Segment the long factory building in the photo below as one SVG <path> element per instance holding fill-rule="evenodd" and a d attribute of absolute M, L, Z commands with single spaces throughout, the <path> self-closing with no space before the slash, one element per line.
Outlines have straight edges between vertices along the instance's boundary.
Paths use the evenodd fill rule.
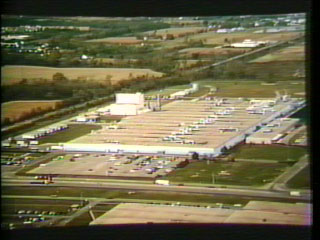
<path fill-rule="evenodd" d="M 151 111 L 138 115 L 125 117 L 120 122 L 115 125 L 104 126 L 103 129 L 94 131 L 89 134 L 69 142 L 56 147 L 61 150 L 68 151 L 102 152 L 111 153 L 137 153 L 179 155 L 188 155 L 196 152 L 201 155 L 205 155 L 213 157 L 220 155 L 224 148 L 228 149 L 245 140 L 246 137 L 257 131 L 257 126 L 262 126 L 278 118 L 284 117 L 295 111 L 303 106 L 304 102 L 298 99 L 288 99 L 284 101 L 269 99 L 262 99 L 253 101 L 245 100 L 241 98 L 230 98 L 218 99 L 216 98 L 212 100 L 177 100 L 162 106 L 161 111 Z"/>

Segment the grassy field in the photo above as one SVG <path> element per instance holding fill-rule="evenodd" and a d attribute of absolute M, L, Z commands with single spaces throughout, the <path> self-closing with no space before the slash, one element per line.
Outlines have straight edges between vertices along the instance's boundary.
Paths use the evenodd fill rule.
<path fill-rule="evenodd" d="M 209 93 L 210 92 L 210 88 L 206 87 L 200 87 L 198 91 L 195 92 L 188 95 L 188 97 L 199 97 L 204 96 L 204 95 Z"/>
<path fill-rule="evenodd" d="M 56 133 L 52 135 L 43 137 L 39 140 L 39 144 L 50 143 L 58 143 L 67 142 L 79 137 L 80 137 L 91 132 L 92 130 L 96 130 L 101 129 L 101 126 L 84 124 L 70 124 L 68 129 Z"/>
<path fill-rule="evenodd" d="M 71 227 L 74 226 L 87 226 L 92 220 L 91 216 L 90 216 L 89 212 L 86 212 L 74 219 L 65 226 Z M 92 208 L 92 211 L 95 217 L 96 218 L 97 218 L 106 212 L 118 205 L 116 204 L 110 204 L 106 205 L 98 205 Z"/>
<path fill-rule="evenodd" d="M 203 27 L 171 27 L 173 28 L 168 28 L 156 30 L 155 35 L 164 37 L 167 34 L 171 34 L 175 37 L 179 37 L 179 36 L 188 34 L 199 33 L 207 30 Z M 153 34 L 155 31 L 147 31 L 147 32 L 142 33 L 146 35 Z"/>
<path fill-rule="evenodd" d="M 186 48 L 178 51 L 180 52 L 178 53 L 189 56 L 194 54 L 198 54 L 201 56 L 229 56 L 242 54 L 247 52 L 251 50 L 247 48 L 208 48 L 202 47 L 200 48 Z"/>
<path fill-rule="evenodd" d="M 305 148 L 288 146 L 278 145 L 240 145 L 231 151 L 235 154 L 235 158 L 244 159 L 253 159 L 251 160 L 257 159 L 276 160 L 280 161 L 290 159 L 294 160 L 298 160 L 307 153 L 307 149 Z"/>
<path fill-rule="evenodd" d="M 121 80 L 125 80 L 130 78 L 130 76 L 134 77 L 146 75 L 150 77 L 159 77 L 163 76 L 163 73 L 157 72 L 149 69 L 127 68 L 53 68 L 49 67 L 29 66 L 20 66 L 16 65 L 14 66 L 5 66 L 1 68 L 1 75 L 2 85 L 8 85 L 16 83 L 22 80 L 22 78 L 31 79 L 35 79 L 42 78 L 52 80 L 52 76 L 56 73 L 59 72 L 69 79 L 81 79 L 91 81 L 104 81 L 108 75 L 111 76 L 111 82 L 114 84 Z"/>
<path fill-rule="evenodd" d="M 190 88 L 192 87 L 188 84 L 184 84 L 186 85 L 180 85 L 176 86 L 168 87 L 164 89 L 158 90 L 152 90 L 145 93 L 145 96 L 151 96 L 159 94 L 162 95 L 169 95 L 176 92 L 186 89 Z"/>
<path fill-rule="evenodd" d="M 208 33 L 203 33 L 192 36 L 190 36 L 190 40 L 203 40 L 205 45 L 206 44 L 217 44 L 221 45 L 226 43 L 223 41 L 227 38 L 230 42 L 234 43 L 237 42 L 241 42 L 246 39 L 249 39 L 258 41 L 268 41 L 266 40 L 273 41 L 282 41 L 297 37 L 302 33 L 293 32 L 281 33 L 262 33 L 244 32 L 230 33 L 226 33 L 206 32 Z"/>
<path fill-rule="evenodd" d="M 135 37 L 107 37 L 109 38 L 95 39 L 94 39 L 86 41 L 86 42 L 91 43 L 105 43 L 109 44 L 128 45 L 135 45 L 143 43 L 145 44 L 156 43 L 160 41 L 161 40 L 153 39 L 152 39 L 145 41 L 138 39 Z"/>
<path fill-rule="evenodd" d="M 299 118 L 302 123 L 308 125 L 309 125 L 310 121 L 310 108 L 311 107 L 307 106 L 303 108 L 291 116 L 293 118 Z"/>
<path fill-rule="evenodd" d="M 284 81 L 280 81 L 273 85 L 263 85 L 264 82 L 260 81 L 223 81 L 213 80 L 209 81 L 199 81 L 198 83 L 204 86 L 215 86 L 218 91 L 211 96 L 224 97 L 275 97 L 275 91 L 280 90 L 280 91 L 286 89 L 288 92 L 288 94 L 300 93 L 305 91 L 305 85 L 303 81 L 298 82 L 298 84 L 291 84 L 294 82 Z"/>
<path fill-rule="evenodd" d="M 266 183 L 262 180 L 268 180 L 268 182 L 276 177 L 285 170 L 288 165 L 287 164 L 275 163 L 239 162 L 212 162 L 208 165 L 206 161 L 201 162 L 197 162 L 191 163 L 185 167 L 176 171 L 171 173 L 164 178 L 169 180 L 173 182 L 184 182 L 201 183 L 212 184 L 212 174 L 214 174 L 215 184 L 237 185 L 256 186 L 260 186 Z M 219 175 L 219 171 L 226 171 L 231 174 L 228 176 Z"/>
<path fill-rule="evenodd" d="M 135 63 L 139 60 L 137 59 L 123 59 L 107 58 L 94 58 L 94 61 L 98 63 L 102 63 L 109 64 L 118 65 L 131 63 Z"/>
<path fill-rule="evenodd" d="M 305 70 L 305 62 L 303 61 L 285 61 L 285 64 L 282 64 L 276 61 L 273 62 L 259 63 L 250 63 L 244 66 L 243 71 L 248 74 L 256 76 L 257 79 L 264 79 L 268 80 L 271 79 L 280 81 L 283 80 L 299 80 L 299 78 L 293 76 L 298 71 L 304 72 Z"/>
<path fill-rule="evenodd" d="M 293 46 L 285 48 L 271 54 L 268 54 L 258 58 L 251 61 L 249 62 L 252 63 L 263 63 L 277 61 L 282 61 L 280 62 L 287 61 L 304 61 L 305 59 L 305 49 L 304 45 L 295 45 L 297 46 Z"/>
<path fill-rule="evenodd" d="M 287 187 L 295 189 L 310 189 L 311 185 L 310 180 L 310 165 L 308 165 L 308 166 L 301 170 L 300 172 L 287 182 Z"/>
<path fill-rule="evenodd" d="M 25 210 L 49 211 L 62 212 L 66 215 L 68 211 L 67 211 L 71 204 L 73 204 L 78 203 L 74 201 L 56 200 L 52 201 L 48 200 L 25 199 L 10 199 L 4 198 L 3 200 L 2 198 L 2 203 L 1 210 L 2 214 L 6 214 L 15 212 L 22 209 Z"/>
<path fill-rule="evenodd" d="M 9 118 L 11 120 L 19 119 L 25 112 L 29 113 L 33 110 L 37 111 L 36 110 L 40 107 L 42 111 L 46 110 L 50 108 L 55 109 L 60 102 L 61 105 L 62 101 L 58 100 L 54 100 L 52 101 L 16 101 L 8 102 L 1 104 L 1 122 L 3 122 L 5 118 Z"/>
<path fill-rule="evenodd" d="M 96 39 L 88 40 L 85 42 L 92 43 L 102 43 L 119 44 L 126 44 L 124 45 L 138 44 L 144 41 L 142 40 L 136 39 L 136 37 L 107 37 L 109 38 Z"/>
<path fill-rule="evenodd" d="M 275 33 L 258 33 L 248 32 L 226 33 L 218 33 L 211 31 L 208 32 L 200 33 L 188 36 L 188 41 L 202 41 L 206 45 L 222 45 L 226 44 L 225 39 L 232 43 L 245 41 L 245 39 L 249 39 L 257 41 L 282 41 L 292 39 L 304 33 L 297 32 Z M 184 38 L 178 38 L 168 41 L 162 42 L 160 45 L 164 48 L 182 47 L 188 45 Z"/>
<path fill-rule="evenodd" d="M 177 66 L 179 69 L 183 69 L 195 66 L 199 64 L 206 64 L 212 62 L 209 60 L 200 60 L 190 59 L 188 60 L 177 60 Z"/>

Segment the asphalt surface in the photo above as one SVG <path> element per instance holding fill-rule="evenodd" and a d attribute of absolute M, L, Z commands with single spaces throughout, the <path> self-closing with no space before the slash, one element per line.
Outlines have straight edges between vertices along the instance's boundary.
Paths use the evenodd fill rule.
<path fill-rule="evenodd" d="M 258 190 L 248 189 L 242 189 L 220 188 L 197 187 L 185 186 L 170 186 L 149 184 L 110 182 L 95 182 L 83 180 L 76 179 L 73 181 L 66 181 L 62 179 L 54 179 L 54 183 L 49 185 L 40 185 L 30 184 L 30 181 L 26 180 L 18 180 L 2 179 L 2 186 L 25 186 L 54 187 L 73 187 L 75 188 L 80 187 L 87 188 L 110 189 L 114 190 L 135 191 L 175 193 L 196 194 L 206 194 L 211 195 L 252 197 L 256 197 L 268 199 L 272 199 L 276 198 L 281 199 L 293 199 L 301 201 L 310 201 L 310 194 L 306 193 L 299 196 L 290 196 L 289 192 L 285 191 L 281 191 L 281 192 L 257 189 Z"/>

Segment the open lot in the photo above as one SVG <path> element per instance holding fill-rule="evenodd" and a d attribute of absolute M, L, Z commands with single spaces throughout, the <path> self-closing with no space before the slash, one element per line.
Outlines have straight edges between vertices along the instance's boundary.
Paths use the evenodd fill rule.
<path fill-rule="evenodd" d="M 60 100 L 54 100 L 52 101 L 15 101 L 3 103 L 1 105 L 1 122 L 3 122 L 5 118 L 9 118 L 10 120 L 14 120 L 18 119 L 23 115 L 26 113 L 32 113 L 30 112 L 35 111 L 39 112 L 47 110 L 51 108 L 54 109 L 60 104 L 63 102 Z"/>
<path fill-rule="evenodd" d="M 101 126 L 96 125 L 82 124 L 70 124 L 67 129 L 54 133 L 54 134 L 42 137 L 38 140 L 39 144 L 52 143 L 58 143 L 67 142 L 74 139 L 87 134 L 91 132 L 92 130 L 96 130 L 101 129 Z"/>
<path fill-rule="evenodd" d="M 287 90 L 288 94 L 293 94 L 299 92 L 305 92 L 305 83 L 302 81 L 279 81 L 273 84 L 266 85 L 263 81 L 221 81 L 212 79 L 212 80 L 199 81 L 198 83 L 204 86 L 212 86 L 217 88 L 217 91 L 211 96 L 224 97 L 242 97 L 246 98 L 253 97 L 276 97 L 275 91 L 282 91 Z M 303 97 L 302 95 L 298 97 Z"/>
<path fill-rule="evenodd" d="M 260 159 L 272 160 L 285 161 L 291 159 L 296 161 L 298 160 L 303 156 L 309 152 L 306 148 L 278 145 L 242 145 L 233 149 L 232 151 L 235 155 L 235 158 L 244 159 L 253 159 L 251 160 Z"/>
<path fill-rule="evenodd" d="M 102 215 L 102 216 L 90 223 L 90 225 L 111 224 L 166 223 L 235 223 L 258 224 L 272 224 L 295 225 L 311 225 L 311 216 L 312 212 L 310 204 L 286 204 L 273 202 L 251 201 L 242 209 L 203 208 L 199 208 L 180 206 L 175 206 L 153 205 L 130 203 L 120 204 L 110 211 Z"/>
<path fill-rule="evenodd" d="M 118 81 L 123 80 L 130 79 L 130 77 L 145 76 L 153 77 L 157 78 L 163 76 L 163 73 L 158 72 L 148 69 L 124 68 L 53 68 L 49 67 L 29 66 L 5 66 L 1 68 L 1 85 L 8 85 L 16 83 L 22 80 L 22 78 L 29 79 L 45 79 L 52 80 L 53 75 L 58 72 L 63 74 L 69 79 L 83 79 L 89 81 L 99 81 L 97 82 L 105 81 L 107 76 L 111 76 L 111 81 L 114 85 Z"/>
<path fill-rule="evenodd" d="M 87 154 L 77 155 L 68 154 L 66 155 L 61 155 L 61 158 L 56 158 L 44 165 L 27 172 L 29 174 L 39 174 L 43 175 L 47 174 L 68 175 L 93 176 L 104 177 L 145 178 L 152 179 L 159 175 L 162 176 L 173 170 L 179 163 L 185 160 L 184 158 L 171 158 L 159 157 L 152 159 L 148 157 L 133 157 L 137 159 L 131 159 L 126 156 L 117 156 L 102 154 Z"/>
<path fill-rule="evenodd" d="M 239 162 L 210 162 L 209 165 L 206 161 L 197 162 L 191 163 L 182 169 L 179 169 L 171 173 L 164 178 L 169 180 L 169 181 L 182 183 L 185 182 L 204 183 L 209 184 L 213 182 L 212 174 L 214 174 L 214 180 L 215 184 L 258 186 L 260 186 L 272 180 L 283 172 L 288 166 L 287 164 L 277 163 Z"/>

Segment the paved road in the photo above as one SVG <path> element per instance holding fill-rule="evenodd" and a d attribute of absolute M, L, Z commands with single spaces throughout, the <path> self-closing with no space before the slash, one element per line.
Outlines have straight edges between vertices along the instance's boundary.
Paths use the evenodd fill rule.
<path fill-rule="evenodd" d="M 99 201 L 91 201 L 90 203 L 83 207 L 67 218 L 62 221 L 61 221 L 55 226 L 64 226 L 66 225 L 76 218 L 85 213 L 95 206 L 95 205 L 99 204 Z"/>
<path fill-rule="evenodd" d="M 288 191 L 290 190 L 286 187 L 286 183 L 302 170 L 309 165 L 309 163 L 307 155 L 306 155 L 302 157 L 301 157 L 299 161 L 293 165 L 290 169 L 286 171 L 274 180 L 272 186 L 271 184 L 270 189 L 280 191 Z M 303 191 L 306 192 L 306 190 Z M 309 192 L 308 189 L 307 192 Z"/>
<path fill-rule="evenodd" d="M 258 189 L 242 189 L 220 188 L 197 187 L 185 186 L 165 186 L 159 185 L 131 183 L 97 182 L 90 182 L 82 180 L 68 181 L 56 179 L 54 184 L 46 185 L 38 185 L 30 184 L 29 181 L 16 182 L 3 179 L 2 186 L 19 186 L 58 187 L 72 187 L 77 188 L 81 187 L 88 188 L 100 188 L 116 190 L 134 191 L 169 192 L 175 193 L 198 194 L 219 195 L 223 195 L 227 196 L 230 195 L 235 196 L 252 197 L 256 197 L 268 199 L 272 198 L 287 199 L 292 199 L 304 201 L 310 201 L 310 194 L 305 194 L 299 197 L 297 196 L 291 196 L 286 192 L 280 192 Z"/>

